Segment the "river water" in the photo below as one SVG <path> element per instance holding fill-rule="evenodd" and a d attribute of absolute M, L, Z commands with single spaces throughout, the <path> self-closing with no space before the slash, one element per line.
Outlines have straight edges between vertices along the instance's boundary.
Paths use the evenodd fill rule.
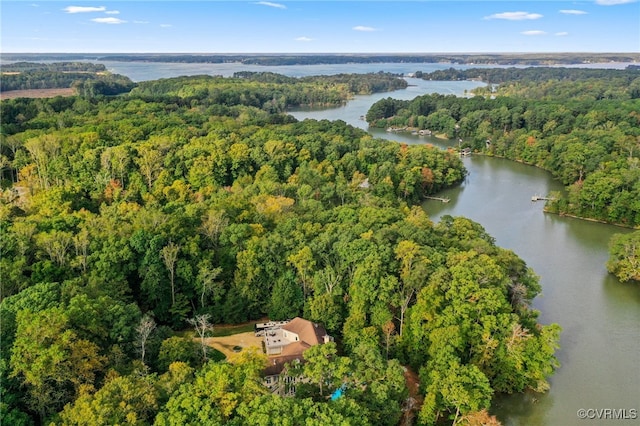
<path fill-rule="evenodd" d="M 540 310 L 540 323 L 557 322 L 563 329 L 558 357 L 562 365 L 551 378 L 551 390 L 544 394 L 529 393 L 496 397 L 491 411 L 506 425 L 547 426 L 619 424 L 623 425 L 640 424 L 640 286 L 620 283 L 606 271 L 608 241 L 614 233 L 630 231 L 617 227 L 543 213 L 543 203 L 530 201 L 533 194 L 544 195 L 553 190 L 561 190 L 561 186 L 545 171 L 507 160 L 472 155 L 463 159 L 470 176 L 459 186 L 444 191 L 439 195 L 452 199 L 448 204 L 428 200 L 423 207 L 435 222 L 443 215 L 465 216 L 482 224 L 500 246 L 513 250 L 540 276 L 542 294 L 534 300 L 534 307 Z M 167 64 L 103 62 L 110 71 L 126 75 L 135 81 L 198 74 L 231 76 L 235 71 L 271 71 L 293 76 L 384 71 L 406 73 L 449 68 L 451 64 L 358 64 L 270 67 L 233 64 Z M 306 118 L 340 120 L 369 131 L 375 136 L 411 144 L 430 143 L 443 147 L 448 145 L 447 141 L 405 134 L 390 134 L 383 130 L 369 129 L 361 118 L 375 101 L 388 96 L 400 99 L 412 99 L 416 96 L 432 92 L 461 95 L 480 84 L 475 82 L 436 82 L 408 79 L 411 85 L 405 90 L 368 96 L 357 96 L 343 107 L 320 110 L 300 110 L 290 112 L 299 120 Z M 592 419 L 581 419 L 577 414 L 583 408 Z M 625 411 L 595 411 L 608 409 Z"/>

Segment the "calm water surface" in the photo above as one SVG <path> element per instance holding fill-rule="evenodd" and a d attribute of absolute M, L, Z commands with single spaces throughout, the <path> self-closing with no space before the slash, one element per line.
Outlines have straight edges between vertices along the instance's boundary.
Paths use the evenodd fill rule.
<path fill-rule="evenodd" d="M 236 63 L 212 64 L 182 63 L 159 63 L 104 61 L 90 61 L 104 64 L 110 72 L 125 75 L 135 82 L 188 75 L 218 75 L 228 77 L 239 71 L 249 71 L 258 72 L 267 71 L 295 77 L 318 75 L 331 75 L 343 73 L 365 73 L 382 71 L 401 74 L 406 74 L 418 71 L 429 72 L 451 68 L 464 69 L 475 67 L 488 67 L 484 66 L 456 65 L 446 63 L 438 64 L 414 63 L 392 63 L 358 64 L 314 65 L 297 65 L 275 66 L 247 65 Z"/>
<path fill-rule="evenodd" d="M 613 409 L 640 410 L 640 286 L 621 283 L 606 272 L 608 242 L 613 233 L 631 231 L 621 228 L 543 213 L 543 203 L 530 201 L 533 194 L 545 195 L 554 190 L 561 190 L 562 186 L 545 171 L 511 161 L 481 156 L 473 156 L 463 159 L 469 175 L 464 184 L 438 194 L 451 200 L 448 204 L 428 200 L 423 207 L 435 222 L 443 215 L 466 216 L 482 224 L 500 246 L 513 250 L 540 276 L 542 294 L 534 300 L 534 307 L 540 311 L 540 323 L 547 324 L 553 322 L 560 324 L 563 329 L 558 357 L 562 365 L 551 379 L 551 390 L 544 394 L 528 393 L 495 398 L 492 410 L 505 425 L 539 426 L 640 424 L 640 419 L 632 420 L 580 419 L 577 414 L 578 409 Z M 445 148 L 449 142 L 406 134 L 391 134 L 379 129 L 368 129 L 365 121 L 359 119 L 377 99 L 389 96 L 406 99 L 435 90 L 462 95 L 471 82 L 422 82 L 409 80 L 415 86 L 389 94 L 357 97 L 344 107 L 318 111 L 292 111 L 296 118 L 339 119 L 369 131 L 375 136 L 412 144 L 431 143 Z M 435 87 L 430 83 L 443 83 Z"/>

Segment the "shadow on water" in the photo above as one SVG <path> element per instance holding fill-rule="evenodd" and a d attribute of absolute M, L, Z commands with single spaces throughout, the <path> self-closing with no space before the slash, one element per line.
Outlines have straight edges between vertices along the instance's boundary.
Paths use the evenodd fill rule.
<path fill-rule="evenodd" d="M 462 197 L 464 189 L 463 184 L 457 188 L 444 190 L 432 195 L 436 197 L 442 198 L 450 200 L 446 203 L 438 200 L 430 199 L 426 199 L 422 204 L 423 210 L 425 210 L 430 218 L 439 217 L 447 211 L 455 209 L 459 199 Z"/>
<path fill-rule="evenodd" d="M 518 425 L 537 426 L 545 426 L 550 424 L 546 414 L 554 406 L 554 400 L 552 396 L 547 393 L 539 393 L 528 391 L 520 394 L 499 394 L 494 396 L 492 405 L 491 414 L 496 415 L 504 426 Z M 508 418 L 503 418 L 499 413 L 509 413 Z"/>

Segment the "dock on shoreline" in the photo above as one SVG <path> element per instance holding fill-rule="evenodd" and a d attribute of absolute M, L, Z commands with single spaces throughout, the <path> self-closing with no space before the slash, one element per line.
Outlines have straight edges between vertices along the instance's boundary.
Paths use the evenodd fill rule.
<path fill-rule="evenodd" d="M 555 199 L 556 198 L 547 197 L 536 195 L 535 195 L 531 197 L 531 201 L 533 202 L 540 201 L 554 201 Z"/>
<path fill-rule="evenodd" d="M 444 202 L 442 203 L 447 203 L 451 200 L 447 198 L 435 197 L 429 196 L 425 196 L 426 199 L 429 199 Z"/>

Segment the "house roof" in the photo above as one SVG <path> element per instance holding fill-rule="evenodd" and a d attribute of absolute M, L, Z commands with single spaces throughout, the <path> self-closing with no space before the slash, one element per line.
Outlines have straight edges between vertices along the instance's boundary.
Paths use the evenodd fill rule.
<path fill-rule="evenodd" d="M 288 323 L 282 326 L 282 329 L 292 332 L 298 335 L 300 339 L 300 341 L 305 343 L 309 346 L 313 346 L 324 342 L 324 336 L 328 334 L 323 327 L 302 318 L 296 317 Z"/>
<path fill-rule="evenodd" d="M 300 355 L 309 348 L 312 346 L 304 342 L 295 342 L 287 345 L 282 348 L 281 356 L 285 356 L 296 355 Z"/>
<path fill-rule="evenodd" d="M 263 371 L 265 376 L 279 375 L 283 371 L 286 364 L 297 360 L 303 361 L 301 355 L 289 355 L 287 356 L 279 356 L 269 357 L 269 363 L 267 367 Z"/>
<path fill-rule="evenodd" d="M 269 357 L 269 364 L 264 372 L 266 376 L 280 374 L 284 368 L 285 364 L 297 360 L 304 363 L 303 353 L 312 346 L 324 343 L 324 337 L 327 333 L 324 327 L 299 317 L 297 317 L 286 324 L 281 326 L 279 330 L 273 330 L 274 335 L 264 334 L 268 345 L 271 339 L 272 346 L 276 346 L 282 341 L 282 351 L 277 355 Z M 286 340 L 279 335 L 283 330 L 294 333 L 298 336 L 299 340 L 286 344 Z"/>

